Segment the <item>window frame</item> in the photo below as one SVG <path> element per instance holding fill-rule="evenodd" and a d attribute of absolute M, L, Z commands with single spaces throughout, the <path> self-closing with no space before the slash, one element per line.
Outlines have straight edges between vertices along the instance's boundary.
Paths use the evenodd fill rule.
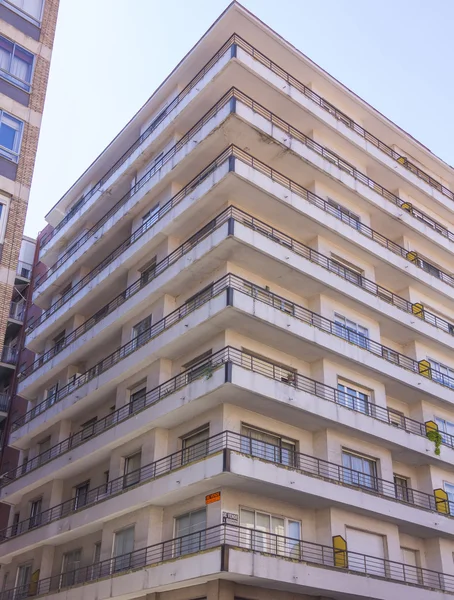
<path fill-rule="evenodd" d="M 3 35 L 0 34 L 0 43 L 2 38 L 8 43 L 14 45 L 10 55 L 9 70 L 0 68 L 0 77 L 11 84 L 28 93 L 31 93 L 35 65 L 36 59 L 36 55 L 31 52 L 27 49 L 19 44 Z M 13 59 L 15 56 L 16 49 L 17 49 L 31 56 L 30 71 L 30 81 L 28 82 L 12 74 L 11 69 Z"/>
<path fill-rule="evenodd" d="M 362 454 L 348 448 L 342 447 L 341 450 L 341 470 L 343 483 L 361 489 L 379 491 L 379 458 L 377 458 Z M 373 466 L 372 472 L 371 474 L 360 471 L 344 465 L 344 456 L 354 457 L 366 461 Z M 367 482 L 368 477 L 371 481 L 372 485 L 367 485 L 369 484 L 360 481 L 364 478 Z"/>
<path fill-rule="evenodd" d="M 45 0 L 42 0 L 40 14 L 39 18 L 35 18 L 35 17 L 18 6 L 14 2 L 14 0 L 0 0 L 0 3 L 3 4 L 9 8 L 14 12 L 18 14 L 24 18 L 28 21 L 39 27 L 41 26 L 42 21 L 44 12 Z"/>
<path fill-rule="evenodd" d="M 3 123 L 3 118 L 5 115 L 9 118 L 20 123 L 20 129 L 18 130 L 19 140 L 17 141 L 15 136 L 15 138 L 13 146 L 17 146 L 17 150 L 12 150 L 0 144 L 0 156 L 14 163 L 14 164 L 18 164 L 20 156 L 22 142 L 25 122 L 8 112 L 0 108 L 0 128 Z"/>

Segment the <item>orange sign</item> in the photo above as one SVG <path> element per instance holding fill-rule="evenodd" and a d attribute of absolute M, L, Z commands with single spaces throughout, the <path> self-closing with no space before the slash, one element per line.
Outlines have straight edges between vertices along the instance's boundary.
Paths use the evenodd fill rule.
<path fill-rule="evenodd" d="M 205 501 L 206 505 L 219 501 L 220 501 L 221 497 L 221 492 L 219 491 L 206 496 Z"/>

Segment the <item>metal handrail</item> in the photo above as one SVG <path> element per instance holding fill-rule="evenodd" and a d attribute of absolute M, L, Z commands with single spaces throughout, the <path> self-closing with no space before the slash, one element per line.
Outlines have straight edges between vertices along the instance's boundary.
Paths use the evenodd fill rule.
<path fill-rule="evenodd" d="M 195 186 L 199 183 L 231 156 L 253 167 L 323 210 L 338 218 L 361 233 L 394 253 L 408 259 L 408 251 L 404 248 L 367 226 L 359 222 L 352 223 L 352 219 L 330 205 L 326 201 L 240 149 L 232 145 L 222 153 L 177 194 L 172 198 L 148 221 L 136 230 L 107 257 L 65 294 L 38 317 L 28 323 L 26 331 L 28 333 L 41 324 L 98 275 L 104 269 L 143 235 L 151 227 L 193 190 Z M 449 333 L 454 335 L 454 326 L 446 321 L 424 309 L 424 311 L 418 311 L 418 316 Z M 443 276 L 442 280 L 447 283 L 453 278 L 437 269 Z M 427 272 L 426 262 L 421 263 L 417 261 L 416 266 Z M 385 297 L 393 293 L 381 287 Z M 402 299 L 406 304 L 410 303 Z M 424 315 L 427 311 L 427 319 Z"/>
<path fill-rule="evenodd" d="M 156 116 L 148 127 L 92 188 L 79 200 L 56 226 L 53 230 L 41 238 L 40 243 L 41 250 L 56 234 L 101 187 L 119 167 L 123 165 L 126 161 L 137 149 L 153 132 L 166 116 L 170 114 L 203 78 L 206 74 L 231 47 L 233 42 L 233 35 L 213 56 L 196 75 L 162 111 Z"/>
<path fill-rule="evenodd" d="M 298 140 L 321 156 L 364 183 L 378 185 L 364 174 L 345 161 L 337 154 L 316 142 L 311 138 L 285 121 L 245 94 L 237 89 L 232 87 L 217 104 L 224 106 L 224 102 L 233 99 L 240 101 L 271 123 L 284 131 L 290 136 Z M 142 187 L 139 180 L 137 190 L 132 189 L 119 201 L 87 232 L 80 238 L 42 275 L 35 282 L 35 289 L 40 285 L 72 256 L 76 251 L 102 227 L 115 212 Z M 406 249 L 365 225 L 357 221 L 357 229 L 364 235 L 374 240 L 395 253 L 407 259 L 408 253 Z M 417 266 L 451 286 L 454 286 L 454 277 L 429 263 L 425 260 L 414 261 Z M 327 202 L 280 173 L 274 172 L 279 176 L 289 181 L 296 190 L 300 189 L 306 197 L 310 193 L 326 206 Z M 430 219 L 425 213 L 420 213 L 425 220 Z M 162 160 L 164 165 L 167 160 L 165 155 Z M 330 207 L 330 213 L 334 212 L 336 208 Z M 172 155 L 173 148 L 167 152 Z M 148 172 L 142 179 L 147 179 Z M 182 139 L 186 139 L 188 134 L 184 135 Z M 431 220 L 435 227 L 437 222 Z M 151 170 L 154 174 L 155 165 Z M 198 125 L 194 126 L 198 131 Z M 346 215 L 343 221 L 347 221 Z M 127 240 L 122 244 L 127 244 Z"/>
<path fill-rule="evenodd" d="M 87 192 L 72 208 L 57 226 L 39 241 L 41 250 L 52 238 L 100 188 L 116 170 L 120 167 L 154 130 L 162 121 L 181 101 L 207 73 L 226 52 L 237 46 L 249 54 L 253 58 L 272 71 L 301 92 L 308 98 L 352 130 L 433 187 L 452 200 L 454 200 L 454 193 L 418 167 L 406 157 L 401 155 L 365 129 L 344 113 L 275 63 L 237 34 L 233 34 L 178 95 L 154 120 L 147 129 L 107 172 L 96 185 Z M 436 224 L 436 230 L 444 236 L 454 240 L 454 236 L 440 224 Z M 236 53 L 232 50 L 230 58 L 235 58 Z M 434 222 L 431 218 L 427 217 L 429 221 Z"/>
<path fill-rule="evenodd" d="M 82 585 L 103 578 L 117 576 L 132 570 L 141 569 L 170 560 L 175 560 L 224 546 L 229 548 L 288 559 L 300 563 L 338 569 L 353 575 L 375 577 L 403 584 L 410 584 L 418 587 L 437 589 L 454 593 L 454 579 L 453 575 L 382 558 L 345 550 L 340 552 L 329 546 L 237 525 L 219 524 L 208 528 L 101 561 L 40 580 L 33 585 L 21 586 L 0 592 L 0 600 L 14 600 L 26 596 L 37 596 L 58 592 L 67 588 Z"/>
<path fill-rule="evenodd" d="M 71 393 L 106 371 L 137 350 L 159 334 L 170 327 L 200 305 L 192 299 L 154 324 L 134 339 L 121 346 L 83 373 L 61 388 L 52 396 L 39 403 L 12 424 L 12 431 L 32 420 L 49 408 L 59 402 Z M 297 318 L 319 329 L 343 339 L 405 369 L 419 374 L 419 363 L 414 359 L 383 345 L 317 313 L 309 310 L 275 294 L 270 294 L 270 298 L 277 298 L 279 303 L 286 303 L 289 308 L 284 312 L 289 312 Z M 210 294 L 200 293 L 206 301 L 218 294 L 229 286 L 235 287 L 235 281 L 243 281 L 243 287 L 238 290 L 248 295 L 248 291 L 243 289 L 245 283 L 252 288 L 257 288 L 253 283 L 228 274 L 210 287 Z M 436 383 L 454 389 L 454 379 L 437 371 Z M 306 255 L 310 258 L 311 249 L 298 243 L 296 250 L 300 254 Z M 339 265 L 330 259 L 323 257 L 329 270 L 337 270 Z M 293 241 L 289 249 L 295 250 Z M 255 292 L 251 289 L 250 296 Z M 196 307 L 189 310 L 188 306 Z"/>
<path fill-rule="evenodd" d="M 10 394 L 0 393 L 0 412 L 7 412 L 9 411 L 10 403 Z"/>
<path fill-rule="evenodd" d="M 123 422 L 197 379 L 207 375 L 229 363 L 291 386 L 316 397 L 333 403 L 421 437 L 427 437 L 426 424 L 397 413 L 393 410 L 342 392 L 337 389 L 298 373 L 289 373 L 283 376 L 283 367 L 266 359 L 259 359 L 247 352 L 228 346 L 217 352 L 207 359 L 154 388 L 138 400 L 129 402 L 100 420 L 57 444 L 48 450 L 1 476 L 0 485 L 3 487 L 60 456 L 70 450 L 81 445 L 86 441 Z M 441 444 L 454 449 L 454 435 L 442 433 Z M 285 311 L 285 304 L 280 301 L 274 302 L 275 308 Z M 276 298 L 280 298 L 272 294 L 269 299 Z"/>
<path fill-rule="evenodd" d="M 166 165 L 181 149 L 184 146 L 220 111 L 230 102 L 233 93 L 230 89 L 220 100 L 207 111 L 201 119 L 182 136 L 176 144 L 163 154 L 141 178 L 98 222 L 75 243 L 52 266 L 35 281 L 35 290 L 53 273 L 73 255 L 76 250 L 80 247 L 114 215 L 128 200 L 136 195 L 150 179 Z M 171 207 L 170 202 L 166 202 L 166 206 Z"/>
<path fill-rule="evenodd" d="M 66 517 L 157 478 L 226 450 L 239 453 L 314 477 L 357 489 L 374 495 L 433 512 L 439 512 L 434 495 L 404 486 L 372 475 L 368 475 L 353 469 L 306 454 L 285 449 L 279 446 L 263 442 L 232 431 L 224 431 L 202 441 L 157 460 L 90 490 L 82 497 L 72 498 L 29 518 L 14 524 L 0 531 L 0 544 L 14 537 L 25 534 L 29 531 Z M 445 501 L 446 511 L 440 514 L 449 518 L 454 517 L 454 508 L 449 501 Z"/>

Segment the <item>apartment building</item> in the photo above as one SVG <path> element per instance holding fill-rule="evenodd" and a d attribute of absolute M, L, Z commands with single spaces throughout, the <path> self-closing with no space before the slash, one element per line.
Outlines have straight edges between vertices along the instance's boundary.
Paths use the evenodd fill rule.
<path fill-rule="evenodd" d="M 387 599 L 440 600 L 454 594 L 454 274 L 454 170 L 317 66 L 239 4 L 233 2 L 120 133 L 46 216 L 53 229 L 39 239 L 39 259 L 48 270 L 34 278 L 33 301 L 42 311 L 28 320 L 24 345 L 37 356 L 19 373 L 18 394 L 29 402 L 27 412 L 12 422 L 9 444 L 20 452 L 19 463 L 2 477 L 0 499 L 11 506 L 9 524 L 0 534 L 1 600 L 38 596 L 54 599 L 243 600 Z"/>
<path fill-rule="evenodd" d="M 24 225 L 37 148 L 48 78 L 59 0 L 0 0 L 0 449 L 3 443 L 6 416 L 11 406 L 11 393 L 18 352 L 20 334 L 24 319 L 26 295 L 28 288 L 36 241 L 23 236 Z"/>

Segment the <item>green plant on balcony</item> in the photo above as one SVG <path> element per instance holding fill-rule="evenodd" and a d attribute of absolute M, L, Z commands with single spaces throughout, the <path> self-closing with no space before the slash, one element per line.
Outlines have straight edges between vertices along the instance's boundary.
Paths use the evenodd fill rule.
<path fill-rule="evenodd" d="M 435 447 L 434 453 L 438 456 L 441 452 L 440 448 L 442 443 L 442 437 L 441 433 L 437 430 L 433 429 L 428 429 L 426 433 L 426 437 L 431 441 L 434 443 Z"/>

